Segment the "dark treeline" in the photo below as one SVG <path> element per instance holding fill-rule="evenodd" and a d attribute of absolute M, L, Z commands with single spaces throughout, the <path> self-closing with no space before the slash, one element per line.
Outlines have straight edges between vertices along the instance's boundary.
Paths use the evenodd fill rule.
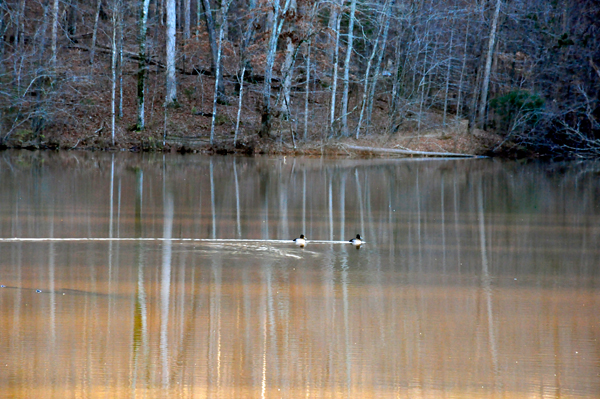
<path fill-rule="evenodd" d="M 589 0 L 524 1 L 336 0 L 234 0 L 93 0 L 43 0 L 35 2 L 0 0 L 0 144 L 33 141 L 53 146 L 50 132 L 76 131 L 80 140 L 104 134 L 105 146 L 138 139 L 143 132 L 152 132 L 155 139 L 182 131 L 208 137 L 211 143 L 231 133 L 234 143 L 246 136 L 311 141 L 332 137 L 359 137 L 407 132 L 450 131 L 461 125 L 465 133 L 479 129 L 497 133 L 503 141 L 495 150 L 514 149 L 556 156 L 597 157 L 600 151 L 600 3 Z M 211 120 L 186 126 L 186 121 L 204 117 Z"/>

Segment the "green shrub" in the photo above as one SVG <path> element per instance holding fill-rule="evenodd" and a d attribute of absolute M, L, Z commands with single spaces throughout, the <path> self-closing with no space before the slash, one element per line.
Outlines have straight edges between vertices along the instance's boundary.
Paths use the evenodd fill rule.
<path fill-rule="evenodd" d="M 494 112 L 496 116 L 494 120 L 497 129 L 509 132 L 515 130 L 521 130 L 532 127 L 539 119 L 542 110 L 544 106 L 544 101 L 539 95 L 531 93 L 525 90 L 515 90 L 501 96 L 495 98 L 490 101 L 490 107 Z"/>

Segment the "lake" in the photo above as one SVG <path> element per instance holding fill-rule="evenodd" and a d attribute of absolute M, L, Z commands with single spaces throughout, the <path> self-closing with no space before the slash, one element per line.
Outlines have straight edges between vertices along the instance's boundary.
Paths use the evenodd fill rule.
<path fill-rule="evenodd" d="M 264 157 L 245 158 L 195 155 L 64 152 L 4 152 L 0 159 L 0 397 L 9 398 L 595 398 L 600 397 L 600 163 L 528 164 L 480 159 L 347 159 Z M 305 233 L 308 243 L 303 249 L 290 240 Z M 358 234 L 365 240 L 358 249 L 347 241 Z"/>

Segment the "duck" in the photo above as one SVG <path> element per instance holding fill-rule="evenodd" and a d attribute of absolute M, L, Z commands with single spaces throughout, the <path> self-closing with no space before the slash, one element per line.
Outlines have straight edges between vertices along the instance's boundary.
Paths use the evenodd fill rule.
<path fill-rule="evenodd" d="M 356 237 L 348 241 L 350 242 L 350 243 L 356 247 L 357 247 L 357 249 L 361 246 L 363 242 L 362 241 L 360 234 L 357 234 Z"/>
<path fill-rule="evenodd" d="M 305 234 L 301 234 L 299 238 L 297 238 L 293 239 L 293 240 L 298 247 L 304 248 L 306 244 L 306 239 L 304 235 Z"/>

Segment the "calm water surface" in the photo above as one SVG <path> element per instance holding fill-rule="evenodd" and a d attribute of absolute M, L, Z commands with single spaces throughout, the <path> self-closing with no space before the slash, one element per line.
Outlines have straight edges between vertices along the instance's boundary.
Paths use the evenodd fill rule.
<path fill-rule="evenodd" d="M 599 164 L 527 165 L 480 160 L 347 160 L 120 154 L 0 152 L 0 363 L 0 398 L 541 398 L 600 397 L 600 168 Z M 287 241 L 303 233 L 311 240 L 330 241 L 348 240 L 359 232 L 367 241 L 358 251 L 349 244 L 309 242 L 304 250 Z"/>

